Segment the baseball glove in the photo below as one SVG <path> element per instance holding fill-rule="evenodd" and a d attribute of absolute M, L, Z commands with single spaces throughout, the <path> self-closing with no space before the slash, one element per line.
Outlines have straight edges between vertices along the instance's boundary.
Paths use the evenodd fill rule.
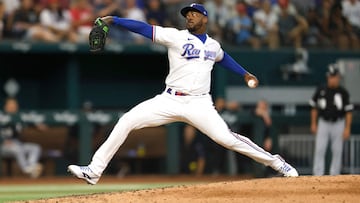
<path fill-rule="evenodd" d="M 89 34 L 89 41 L 90 51 L 95 53 L 103 51 L 105 46 L 106 40 L 107 35 L 109 31 L 109 27 L 101 18 L 97 18 L 94 23 L 94 25 L 92 29 Z"/>

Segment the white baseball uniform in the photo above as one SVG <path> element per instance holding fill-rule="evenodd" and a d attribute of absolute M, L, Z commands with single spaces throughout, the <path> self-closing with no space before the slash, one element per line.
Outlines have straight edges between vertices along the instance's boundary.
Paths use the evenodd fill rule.
<path fill-rule="evenodd" d="M 114 155 L 132 130 L 148 127 L 153 127 L 179 121 L 187 123 L 195 127 L 208 136 L 214 141 L 227 148 L 248 156 L 264 165 L 268 165 L 277 170 L 283 165 L 283 161 L 276 156 L 267 152 L 255 144 L 248 138 L 236 133 L 230 131 L 230 130 L 215 108 L 210 93 L 211 73 L 214 63 L 219 61 L 224 57 L 224 52 L 218 42 L 208 36 L 204 43 L 196 36 L 191 34 L 188 30 L 180 30 L 173 28 L 166 28 L 158 26 L 153 26 L 153 41 L 168 47 L 169 69 L 169 73 L 166 79 L 166 87 L 165 91 L 158 95 L 137 105 L 121 117 L 106 140 L 95 153 L 89 167 L 94 173 L 100 176 L 103 172 Z"/>

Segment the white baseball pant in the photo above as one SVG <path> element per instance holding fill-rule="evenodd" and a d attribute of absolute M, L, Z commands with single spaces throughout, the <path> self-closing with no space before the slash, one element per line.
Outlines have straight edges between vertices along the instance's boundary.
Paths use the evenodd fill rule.
<path fill-rule="evenodd" d="M 99 148 L 95 153 L 89 166 L 94 173 L 100 176 L 103 172 L 114 155 L 118 151 L 119 147 L 123 144 L 129 133 L 133 130 L 149 127 L 154 127 L 174 122 L 184 122 L 193 126 L 201 131 L 219 144 L 227 148 L 247 156 L 267 166 L 268 165 L 276 170 L 280 168 L 283 162 L 251 141 L 246 137 L 230 131 L 227 125 L 214 107 L 213 102 L 209 94 L 197 96 L 178 96 L 172 95 L 165 91 L 165 92 L 141 103 L 136 106 L 122 116 L 114 127 L 108 138 Z"/>

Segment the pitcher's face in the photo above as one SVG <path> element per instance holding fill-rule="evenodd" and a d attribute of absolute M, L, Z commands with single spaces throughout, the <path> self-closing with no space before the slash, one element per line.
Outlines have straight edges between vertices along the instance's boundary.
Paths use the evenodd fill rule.
<path fill-rule="evenodd" d="M 200 13 L 195 11 L 190 11 L 186 14 L 185 19 L 186 17 L 186 29 L 187 29 L 192 33 L 201 34 L 205 32 L 206 31 L 207 17 Z"/>

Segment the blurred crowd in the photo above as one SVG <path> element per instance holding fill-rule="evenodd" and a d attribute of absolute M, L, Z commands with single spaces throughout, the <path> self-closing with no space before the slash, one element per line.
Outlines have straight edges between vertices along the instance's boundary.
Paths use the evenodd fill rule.
<path fill-rule="evenodd" d="M 204 4 L 209 13 L 209 35 L 221 42 L 238 46 L 247 46 L 256 49 L 263 47 L 274 49 L 281 47 L 293 47 L 297 48 L 306 47 L 334 48 L 344 50 L 352 50 L 359 49 L 360 25 L 360 0 L 195 0 L 195 2 Z M 188 0 L 0 0 L 0 40 L 26 40 L 53 43 L 63 42 L 80 43 L 87 42 L 89 32 L 95 19 L 100 16 L 113 15 L 134 19 L 157 25 L 183 28 L 184 20 L 178 11 L 183 7 L 193 2 Z M 109 36 L 109 40 L 117 41 L 123 43 L 146 43 L 145 39 L 118 27 L 112 27 Z"/>

